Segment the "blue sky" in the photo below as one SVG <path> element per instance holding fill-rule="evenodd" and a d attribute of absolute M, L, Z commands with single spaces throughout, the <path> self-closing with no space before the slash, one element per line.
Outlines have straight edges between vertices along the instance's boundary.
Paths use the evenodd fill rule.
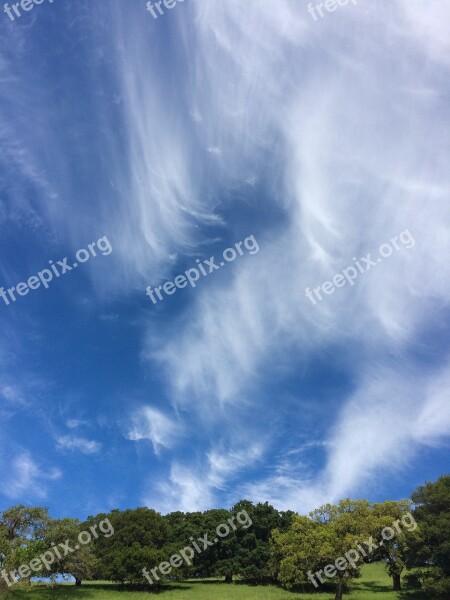
<path fill-rule="evenodd" d="M 243 497 L 302 512 L 347 496 L 377 500 L 407 497 L 417 485 L 449 471 L 450 425 L 449 268 L 449 95 L 450 43 L 446 29 L 450 8 L 438 0 L 384 0 L 344 5 L 314 22 L 303 0 L 185 0 L 155 20 L 140 0 L 57 0 L 40 4 L 13 21 L 1 12 L 0 285 L 7 290 L 67 256 L 71 265 L 77 251 L 105 236 L 113 248 L 7 305 L 0 297 L 0 509 L 19 503 L 49 505 L 52 516 L 85 516 L 102 511 L 148 505 L 162 512 L 227 507 Z M 154 305 L 145 294 L 146 287 L 160 285 L 253 234 L 260 252 L 239 256 L 234 262 Z M 305 295 L 306 287 L 315 288 L 364 257 L 406 230 L 415 241 L 314 305 Z"/>

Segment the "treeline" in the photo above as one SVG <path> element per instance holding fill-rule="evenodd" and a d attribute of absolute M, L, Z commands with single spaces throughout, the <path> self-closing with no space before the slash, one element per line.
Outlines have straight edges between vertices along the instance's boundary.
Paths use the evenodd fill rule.
<path fill-rule="evenodd" d="M 341 598 L 365 562 L 384 560 L 395 590 L 401 590 L 402 576 L 408 568 L 408 585 L 425 588 L 435 598 L 450 599 L 450 476 L 443 476 L 438 481 L 420 486 L 409 500 L 374 503 L 364 500 L 344 500 L 335 505 L 322 506 L 305 517 L 290 511 L 282 512 L 267 503 L 258 503 L 242 500 L 229 510 L 221 509 L 190 513 L 174 512 L 164 516 L 148 507 L 91 515 L 84 523 L 72 518 L 52 519 L 44 507 L 13 506 L 0 514 L 0 562 L 3 591 L 13 585 L 27 586 L 34 577 L 74 576 L 77 586 L 84 580 L 102 579 L 124 584 L 155 587 L 171 579 L 182 580 L 195 577 L 223 577 L 228 583 L 237 578 L 253 584 L 277 583 L 292 589 L 334 589 L 337 600 Z M 175 559 L 178 555 L 186 556 L 186 547 L 197 548 L 189 554 L 189 560 Z M 147 575 L 153 569 L 151 586 Z"/>

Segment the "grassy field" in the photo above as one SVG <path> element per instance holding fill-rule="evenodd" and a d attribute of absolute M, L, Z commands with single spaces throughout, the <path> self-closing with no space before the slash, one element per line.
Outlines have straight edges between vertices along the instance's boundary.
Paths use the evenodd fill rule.
<path fill-rule="evenodd" d="M 162 595 L 165 600 L 332 600 L 335 596 L 331 591 L 308 593 L 289 592 L 273 586 L 250 586 L 237 583 L 230 585 L 214 581 L 190 581 L 182 583 L 177 583 L 162 588 L 158 595 Z M 140 592 L 125 590 L 113 584 L 101 583 L 87 583 L 78 588 L 72 585 L 38 586 L 30 592 L 15 590 L 5 595 L 6 600 L 136 600 L 150 597 L 149 592 Z M 344 596 L 352 600 L 432 600 L 416 592 L 406 591 L 399 593 L 391 591 L 391 581 L 385 570 L 384 565 L 379 563 L 364 566 L 361 579 L 355 581 L 352 591 Z"/>

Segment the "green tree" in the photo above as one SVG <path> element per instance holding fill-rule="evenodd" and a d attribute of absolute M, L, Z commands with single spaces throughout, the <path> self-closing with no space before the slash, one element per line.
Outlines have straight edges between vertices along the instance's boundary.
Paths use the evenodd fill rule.
<path fill-rule="evenodd" d="M 373 504 L 373 512 L 376 519 L 376 525 L 373 535 L 376 540 L 381 540 L 376 553 L 372 558 L 379 558 L 385 561 L 387 570 L 393 581 L 393 587 L 394 591 L 401 591 L 401 575 L 405 567 L 410 547 L 415 541 L 419 539 L 419 533 L 414 519 L 411 514 L 411 502 L 408 500 L 401 501 L 388 501 Z M 386 539 L 392 535 L 392 530 L 395 535 L 390 539 Z"/>
<path fill-rule="evenodd" d="M 420 531 L 420 538 L 412 545 L 409 565 L 428 567 L 428 575 L 424 581 L 424 588 L 436 598 L 443 598 L 447 600 L 450 596 L 450 474 L 439 478 L 436 482 L 423 484 L 412 494 L 412 500 L 415 506 L 414 516 L 419 525 Z"/>
<path fill-rule="evenodd" d="M 369 538 L 376 526 L 376 521 L 369 500 L 355 500 L 348 499 L 340 501 L 337 506 L 328 504 L 310 513 L 317 522 L 330 526 L 335 535 L 335 558 L 342 557 L 351 550 L 355 549 L 355 545 L 365 539 Z M 362 563 L 358 564 L 354 562 L 342 570 L 338 570 L 334 579 L 336 583 L 336 600 L 341 600 L 344 589 L 352 579 L 359 577 Z"/>
<path fill-rule="evenodd" d="M 79 543 L 79 534 L 85 530 L 80 520 L 69 518 L 52 520 L 47 529 L 45 538 L 46 546 L 46 550 L 54 554 L 55 559 L 51 567 L 51 574 L 70 574 L 75 580 L 75 585 L 80 586 L 83 580 L 91 579 L 96 570 L 98 562 L 94 554 L 92 545 L 88 544 L 84 545 Z M 64 543 L 68 544 L 73 551 L 68 553 L 59 545 Z M 58 551 L 61 557 L 60 559 L 55 551 L 54 546 Z"/>
<path fill-rule="evenodd" d="M 187 513 L 176 511 L 163 517 L 168 524 L 169 528 L 169 535 L 167 549 L 169 557 L 177 553 L 186 546 L 192 546 L 193 541 L 197 542 L 199 537 L 208 532 L 209 539 L 215 539 L 215 534 L 211 537 L 211 531 L 215 525 L 211 523 L 215 518 L 208 519 L 208 513 L 197 512 Z M 184 562 L 178 569 L 170 575 L 178 579 L 186 579 L 195 575 L 199 575 L 203 577 L 211 577 L 214 573 L 214 569 L 217 559 L 216 553 L 209 548 L 203 551 L 203 545 L 200 541 L 198 546 L 202 549 L 202 553 L 194 556 L 192 565 L 188 565 Z"/>
<path fill-rule="evenodd" d="M 234 574 L 238 574 L 238 565 L 237 556 L 239 547 L 236 534 L 232 527 L 228 524 L 228 520 L 233 516 L 231 512 L 225 509 L 213 509 L 203 513 L 203 534 L 208 534 L 208 540 L 218 540 L 209 548 L 196 557 L 196 564 L 202 565 L 203 569 L 207 566 L 207 570 L 211 575 L 224 577 L 226 583 L 231 583 Z M 220 538 L 216 533 L 216 528 L 222 524 L 227 524 L 230 530 L 229 534 L 225 538 Z"/>
<path fill-rule="evenodd" d="M 249 516 L 252 523 L 250 527 L 246 528 L 239 527 L 236 532 L 237 545 L 236 564 L 236 571 L 242 579 L 254 583 L 264 583 L 274 580 L 270 573 L 269 564 L 271 560 L 271 547 L 270 542 L 273 530 L 285 531 L 290 527 L 294 512 L 280 512 L 268 503 L 259 503 L 255 505 L 247 500 L 242 500 L 232 508 L 231 514 L 237 514 L 244 509 Z"/>
<path fill-rule="evenodd" d="M 160 514 L 153 510 L 145 507 L 124 511 L 114 510 L 108 514 L 101 514 L 94 517 L 89 517 L 86 525 L 92 525 L 108 517 L 114 529 L 114 534 L 110 537 L 99 536 L 93 543 L 93 552 L 100 562 L 95 572 L 95 576 L 124 584 L 129 583 L 137 584 L 148 583 L 142 574 L 142 569 L 155 567 L 170 556 L 171 548 L 167 546 L 171 538 L 169 524 Z M 160 574 L 160 580 L 164 581 L 165 577 Z"/>
<path fill-rule="evenodd" d="M 43 542 L 46 530 L 51 520 L 48 514 L 48 509 L 43 507 L 28 507 L 24 505 L 16 505 L 3 511 L 0 516 L 0 568 L 10 572 L 29 561 L 28 557 L 33 558 L 35 550 L 44 546 Z M 30 578 L 22 577 L 21 580 L 28 581 Z"/>
<path fill-rule="evenodd" d="M 6 528 L 0 520 L 0 571 L 4 569 L 10 546 L 6 536 Z M 6 581 L 2 578 L 0 578 L 0 593 L 4 593 L 7 589 L 7 585 Z"/>
<path fill-rule="evenodd" d="M 285 534 L 276 529 L 273 534 L 273 555 L 272 568 L 277 574 L 280 581 L 286 586 L 305 585 L 308 580 L 317 585 L 315 573 L 319 582 L 324 574 L 335 586 L 335 599 L 340 600 L 347 585 L 354 578 L 359 577 L 361 564 L 357 564 L 357 559 L 340 562 L 342 569 L 334 566 L 337 560 L 354 548 L 355 544 L 370 536 L 375 526 L 375 519 L 372 513 L 370 503 L 366 500 L 353 501 L 348 499 L 342 501 L 337 505 L 327 504 L 312 512 L 309 517 L 295 516 L 291 527 Z M 323 570 L 328 564 L 328 573 Z"/>
<path fill-rule="evenodd" d="M 30 539 L 35 539 L 44 538 L 46 527 L 50 520 L 47 508 L 39 507 L 28 507 L 24 505 L 17 505 L 3 511 L 0 518 L 4 537 L 11 543 L 18 546 Z"/>
<path fill-rule="evenodd" d="M 332 527 L 318 522 L 310 517 L 295 515 L 292 520 L 292 526 L 285 532 L 275 529 L 272 534 L 272 559 L 270 564 L 272 573 L 276 576 L 283 586 L 289 589 L 299 586 L 305 587 L 312 580 L 311 575 L 327 564 L 333 563 L 338 555 L 336 550 L 337 538 L 336 533 Z"/>

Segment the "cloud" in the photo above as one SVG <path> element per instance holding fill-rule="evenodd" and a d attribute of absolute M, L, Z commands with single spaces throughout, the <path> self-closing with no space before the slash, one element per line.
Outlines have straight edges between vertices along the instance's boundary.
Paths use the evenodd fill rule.
<path fill-rule="evenodd" d="M 23 392 L 16 386 L 6 385 L 2 385 L 0 388 L 0 396 L 2 396 L 4 400 L 12 405 L 23 406 L 27 404 L 23 396 Z"/>
<path fill-rule="evenodd" d="M 450 412 L 448 408 L 448 384 L 450 380 L 450 365 L 446 365 L 436 372 L 419 375 L 408 367 L 395 370 L 380 368 L 366 375 L 359 388 L 346 404 L 330 440 L 332 449 L 323 478 L 327 485 L 329 495 L 335 499 L 371 485 L 371 481 L 383 480 L 388 472 L 400 473 L 411 466 L 422 446 L 433 446 L 440 443 L 450 444 Z"/>
<path fill-rule="evenodd" d="M 56 480 L 61 477 L 61 472 L 57 469 L 53 469 L 47 472 L 42 469 L 27 452 L 22 452 L 12 459 L 10 466 L 4 465 L 2 469 L 2 493 L 7 497 L 11 499 L 28 498 L 43 498 L 47 497 L 47 482 Z"/>
<path fill-rule="evenodd" d="M 207 510 L 218 503 L 218 495 L 222 492 L 230 493 L 232 481 L 260 462 L 263 456 L 263 446 L 259 442 L 235 450 L 226 450 L 222 447 L 213 447 L 206 455 L 205 459 L 197 460 L 195 465 L 192 461 L 189 465 L 177 460 L 172 461 L 169 478 L 162 478 L 158 481 L 152 480 L 149 484 L 150 491 L 144 496 L 144 502 L 149 506 L 155 506 L 164 513 L 177 510 L 190 511 Z"/>
<path fill-rule="evenodd" d="M 263 445 L 260 443 L 255 443 L 244 449 L 238 451 L 232 450 L 225 452 L 224 450 L 214 449 L 207 453 L 207 460 L 209 467 L 207 474 L 208 485 L 212 486 L 216 488 L 220 488 L 224 486 L 230 477 L 259 461 L 263 455 Z"/>
<path fill-rule="evenodd" d="M 57 438 L 57 444 L 58 450 L 67 451 L 79 451 L 87 455 L 94 454 L 100 452 L 102 445 L 98 442 L 91 440 L 86 439 L 67 435 L 68 436 L 61 436 Z"/>
<path fill-rule="evenodd" d="M 262 252 L 250 263 L 237 263 L 228 280 L 197 291 L 187 314 L 180 315 L 173 334 L 156 336 L 153 327 L 148 336 L 148 359 L 159 361 L 170 378 L 177 403 L 215 424 L 243 398 L 256 412 L 268 407 L 274 398 L 260 398 L 269 377 L 309 370 L 318 354 L 335 355 L 350 387 L 359 380 L 358 390 L 341 396 L 342 408 L 336 407 L 338 422 L 323 440 L 329 443 L 327 464 L 322 472 L 302 478 L 277 475 L 258 488 L 283 504 L 287 497 L 299 507 L 298 493 L 306 504 L 351 493 L 370 475 L 381 478 L 416 454 L 424 441 L 431 443 L 450 433 L 449 420 L 434 418 L 434 403 L 441 406 L 440 390 L 427 400 L 428 372 L 409 354 L 425 330 L 433 331 L 435 320 L 445 319 L 450 299 L 449 255 L 450 241 L 445 225 L 450 220 L 448 159 L 450 143 L 441 134 L 441 122 L 446 119 L 445 91 L 428 93 L 438 87 L 434 69 L 445 79 L 449 62 L 437 51 L 445 45 L 438 3 L 427 14 L 425 28 L 420 21 L 421 12 L 400 1 L 385 6 L 397 17 L 408 15 L 400 27 L 376 5 L 346 10 L 315 23 L 291 3 L 279 2 L 275 13 L 270 4 L 232 2 L 209 3 L 200 10 L 194 35 L 200 48 L 189 90 L 194 101 L 190 113 L 201 116 L 199 134 L 206 148 L 222 148 L 214 176 L 224 195 L 253 173 L 264 175 L 265 191 L 285 217 L 281 225 L 263 224 L 263 232 L 257 236 Z M 408 228 L 417 242 L 413 250 L 401 250 L 357 280 L 355 287 L 342 288 L 314 307 L 305 297 L 305 288 L 319 286 L 358 258 L 372 252 Z M 387 49 L 378 40 L 387 38 L 398 50 L 386 71 Z M 434 66 L 417 74 L 417 60 Z M 400 376 L 392 374 L 392 363 L 402 364 Z M 297 397 L 301 404 L 306 393 L 299 382 Z M 438 139 L 440 150 L 437 157 L 433 146 Z"/>
<path fill-rule="evenodd" d="M 448 387 L 450 380 L 450 363 L 436 372 L 420 375 L 404 367 L 370 369 L 341 410 L 336 423 L 329 433 L 325 447 L 327 455 L 324 468 L 316 474 L 307 467 L 302 469 L 297 460 L 288 460 L 288 468 L 277 470 L 276 474 L 260 481 L 245 486 L 245 492 L 251 498 L 265 498 L 282 508 L 290 508 L 305 513 L 327 502 L 335 502 L 344 497 L 361 494 L 367 496 L 378 491 L 385 480 L 393 474 L 400 475 L 411 467 L 423 447 L 450 446 L 450 412 L 448 404 Z"/>
<path fill-rule="evenodd" d="M 427 384 L 427 388 L 425 392 L 426 398 L 426 402 L 421 405 L 417 419 L 412 428 L 412 436 L 416 441 L 426 445 L 436 445 L 440 443 L 447 442 L 450 431 L 450 404 L 448 400 L 448 391 L 450 388 L 450 364 L 445 367 L 434 377 L 430 378 Z"/>
<path fill-rule="evenodd" d="M 266 155 L 265 139 L 270 130 L 284 160 L 280 193 L 286 215 L 286 227 L 267 231 L 260 241 L 261 255 L 250 264 L 235 265 L 231 284 L 198 292 L 189 315 L 181 320 L 175 336 L 150 345 L 162 349 L 152 355 L 166 365 L 178 393 L 191 394 L 231 402 L 274 357 L 274 346 L 284 360 L 291 343 L 305 352 L 346 338 L 373 348 L 387 336 L 391 342 L 404 347 L 429 320 L 430 301 L 435 298 L 442 309 L 450 298 L 450 280 L 432 274 L 448 272 L 446 257 L 450 244 L 443 225 L 450 217 L 448 202 L 449 179 L 444 162 L 430 163 L 420 144 L 429 129 L 432 138 L 440 134 L 436 111 L 446 110 L 442 103 L 411 100 L 411 86 L 417 85 L 416 62 L 407 53 L 418 47 L 378 18 L 376 33 L 373 29 L 372 11 L 347 10 L 337 17 L 345 32 L 358 22 L 358 34 L 350 47 L 343 45 L 331 15 L 320 23 L 305 24 L 305 12 L 280 1 L 275 19 L 271 7 L 233 1 L 203 8 L 196 33 L 202 52 L 196 70 L 196 110 L 203 115 L 202 136 L 227 139 L 227 152 L 220 181 L 223 187 L 232 187 L 234 177 L 248 161 L 248 155 L 255 157 L 259 171 L 268 168 L 274 157 Z M 414 252 L 401 252 L 360 280 L 354 289 L 341 290 L 318 307 L 310 307 L 305 298 L 305 287 L 319 285 L 351 263 L 354 256 L 363 256 L 408 227 L 418 242 Z M 378 39 L 380 29 L 403 45 L 405 52 L 398 55 L 391 71 L 386 72 L 384 49 L 375 43 L 358 54 L 358 39 Z M 315 47 L 326 37 L 329 50 L 326 56 L 315 57 Z M 229 90 L 235 86 L 240 90 L 229 99 Z M 219 72 L 212 64 L 226 64 Z M 398 111 L 407 102 L 408 113 Z M 389 156 L 382 150 L 391 144 Z M 326 95 L 323 91 L 324 78 L 327 82 Z M 307 61 L 315 67 L 306 70 Z M 264 37 L 257 34 L 264 27 Z"/>
<path fill-rule="evenodd" d="M 175 57 L 169 70 L 160 65 L 161 29 L 149 36 L 149 21 L 118 1 L 88 9 L 108 60 L 91 64 L 92 81 L 102 71 L 98 102 L 90 107 L 86 131 L 102 131 L 98 139 L 85 141 L 76 115 L 57 114 L 51 97 L 66 101 L 44 80 L 47 102 L 30 106 L 27 68 L 7 86 L 7 126 L 0 131 L 8 160 L 39 196 L 40 212 L 20 188 L 19 219 L 27 218 L 33 226 L 43 226 L 38 214 L 46 215 L 53 229 L 79 247 L 88 222 L 100 222 L 113 241 L 117 268 L 104 275 L 118 297 L 164 277 L 185 258 L 208 249 L 219 228 L 225 237 L 241 227 L 243 203 L 249 206 L 261 251 L 258 256 L 235 264 L 233 270 L 195 290 L 169 328 L 150 317 L 146 325 L 146 357 L 152 368 L 163 367 L 170 397 L 188 423 L 195 420 L 217 435 L 216 441 L 196 439 L 191 464 L 173 457 L 168 476 L 159 480 L 156 501 L 176 507 L 205 507 L 231 488 L 301 510 L 357 491 L 370 478 L 374 485 L 395 469 L 408 468 L 420 448 L 445 443 L 450 427 L 444 395 L 449 378 L 444 367 L 434 378 L 413 353 L 447 316 L 450 295 L 448 222 L 450 218 L 449 140 L 441 123 L 446 123 L 449 56 L 445 25 L 450 9 L 437 0 L 422 7 L 406 0 L 350 5 L 314 23 L 301 3 L 229 0 L 225 2 L 193 2 L 173 17 L 168 52 Z M 303 456 L 269 457 L 268 448 L 254 445 L 269 432 L 261 417 L 273 406 L 289 415 L 285 420 L 307 429 L 318 406 L 334 416 L 316 433 L 326 452 L 324 464 L 315 472 Z M 317 286 L 407 228 L 417 241 L 413 250 L 400 252 L 314 307 L 305 297 L 305 288 Z M 132 415 L 127 438 L 151 441 L 155 453 L 176 448 L 186 429 L 161 410 L 145 406 Z M 66 139 L 76 139 L 83 147 L 85 165 L 94 165 L 98 197 L 108 198 L 106 205 L 79 205 L 78 181 L 89 180 L 89 167 L 80 167 L 83 177 L 71 170 L 78 161 Z M 347 384 L 328 396 L 311 392 L 303 379 L 324 356 Z M 291 449 L 286 423 L 271 432 L 271 444 Z M 278 388 L 292 377 L 295 401 L 288 407 L 279 401 Z M 65 436 L 61 447 L 82 450 L 95 442 Z M 265 456 L 272 470 L 264 477 L 246 471 Z M 14 117 L 22 111 L 36 125 L 31 130 Z M 106 10 L 112 28 L 96 28 Z M 105 101 L 112 85 L 117 96 L 113 108 Z M 66 128 L 49 127 L 57 115 Z M 107 319 L 116 314 L 110 305 L 101 314 Z M 235 481 L 239 473 L 247 473 L 246 485 Z M 46 131 L 46 153 L 37 152 Z M 67 107 L 86 109 L 80 98 Z M 77 206 L 70 221 L 65 218 L 69 206 Z M 247 199 L 248 181 L 257 200 Z M 21 177 L 4 183 L 8 191 Z M 72 94 L 75 85 L 58 85 Z M 109 164 L 107 182 L 101 175 Z"/>
<path fill-rule="evenodd" d="M 176 462 L 171 467 L 168 481 L 161 481 L 156 486 L 156 494 L 154 490 L 144 497 L 144 502 L 149 506 L 153 506 L 165 513 L 180 510 L 188 512 L 194 512 L 200 510 L 205 510 L 214 505 L 214 498 L 213 491 L 201 475 L 195 472 L 185 465 L 180 464 Z"/>
<path fill-rule="evenodd" d="M 183 434 L 182 427 L 159 410 L 145 405 L 135 412 L 131 419 L 132 423 L 126 435 L 128 439 L 133 441 L 148 440 L 152 442 L 155 454 L 159 454 L 161 447 L 168 448 L 172 448 Z"/>
<path fill-rule="evenodd" d="M 77 428 L 83 426 L 90 425 L 90 422 L 86 420 L 76 419 L 68 419 L 66 423 L 67 427 L 71 429 Z"/>

